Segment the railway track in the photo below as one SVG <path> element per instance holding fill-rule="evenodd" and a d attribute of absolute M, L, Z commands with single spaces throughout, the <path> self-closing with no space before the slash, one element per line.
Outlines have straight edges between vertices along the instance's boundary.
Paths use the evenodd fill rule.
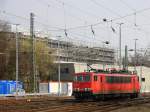
<path fill-rule="evenodd" d="M 110 111 L 119 109 L 131 106 L 139 105 L 143 104 L 150 103 L 150 97 L 145 97 L 145 98 L 129 99 L 111 100 L 105 101 L 91 101 L 93 100 L 85 101 L 78 101 L 73 99 L 57 100 L 42 99 L 30 101 L 24 101 L 24 100 L 19 102 L 19 101 L 11 103 L 9 102 L 5 104 L 1 104 L 0 107 L 0 112 L 77 112 L 75 111 L 82 112 L 110 112 Z"/>

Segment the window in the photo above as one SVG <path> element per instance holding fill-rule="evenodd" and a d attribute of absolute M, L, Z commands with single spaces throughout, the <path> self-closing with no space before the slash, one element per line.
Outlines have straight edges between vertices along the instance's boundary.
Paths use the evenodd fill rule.
<path fill-rule="evenodd" d="M 94 81 L 97 81 L 97 76 L 94 76 Z"/>
<path fill-rule="evenodd" d="M 83 76 L 77 76 L 77 81 L 83 81 Z"/>
<path fill-rule="evenodd" d="M 69 72 L 69 68 L 61 68 L 61 73 L 64 74 L 68 74 Z M 63 58 L 63 60 L 64 60 L 64 59 Z"/>
<path fill-rule="evenodd" d="M 145 82 L 145 78 L 142 78 L 142 82 Z"/>
<path fill-rule="evenodd" d="M 69 68 L 65 68 L 65 73 L 69 73 Z"/>
<path fill-rule="evenodd" d="M 100 82 L 102 82 L 102 77 L 100 77 Z"/>
<path fill-rule="evenodd" d="M 84 78 L 84 80 L 85 82 L 90 81 L 90 75 L 86 75 Z"/>
<path fill-rule="evenodd" d="M 131 77 L 117 76 L 106 76 L 106 81 L 109 83 L 130 83 L 131 81 Z"/>
<path fill-rule="evenodd" d="M 77 76 L 74 76 L 73 80 L 76 81 L 77 81 Z"/>
<path fill-rule="evenodd" d="M 90 79 L 90 75 L 84 75 L 86 76 L 78 75 L 74 77 L 74 81 L 85 82 L 86 82 L 90 81 L 91 77 Z"/>

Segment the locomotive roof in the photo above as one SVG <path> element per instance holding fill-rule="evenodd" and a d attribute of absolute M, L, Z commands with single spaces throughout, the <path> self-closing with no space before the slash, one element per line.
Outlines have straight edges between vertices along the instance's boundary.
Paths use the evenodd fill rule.
<path fill-rule="evenodd" d="M 80 72 L 82 73 L 77 73 L 74 75 L 99 75 L 112 76 L 138 76 L 135 74 L 129 74 L 125 73 L 127 74 L 123 73 L 122 74 L 116 73 L 102 73 L 88 72 Z"/>
<path fill-rule="evenodd" d="M 129 75 L 127 76 L 131 75 L 134 76 L 132 75 L 136 75 L 138 74 L 134 71 L 132 71 L 132 72 L 125 69 L 121 69 L 117 70 L 116 68 L 109 68 L 105 70 L 101 69 L 96 69 L 91 68 L 91 69 L 80 73 L 84 75 L 85 73 L 85 75 L 88 74 L 92 74 L 90 73 L 94 74 L 92 73 L 99 75 L 108 75 L 113 76 L 111 75 L 115 76 L 117 75 L 120 76 L 124 76 Z M 79 72 L 78 74 L 80 74 Z"/>

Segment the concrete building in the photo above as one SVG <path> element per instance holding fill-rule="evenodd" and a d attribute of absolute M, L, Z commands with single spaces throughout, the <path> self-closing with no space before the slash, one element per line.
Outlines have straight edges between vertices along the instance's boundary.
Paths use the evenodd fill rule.
<path fill-rule="evenodd" d="M 56 60 L 56 64 L 58 61 L 63 62 L 76 62 L 94 64 L 98 63 L 98 64 L 102 63 L 107 64 L 112 64 L 110 65 L 114 64 L 115 60 L 115 54 L 114 49 L 98 47 L 92 47 L 76 45 L 72 43 L 68 42 L 55 40 L 49 39 L 48 40 L 48 44 L 50 48 L 57 50 L 58 51 L 53 54 Z"/>

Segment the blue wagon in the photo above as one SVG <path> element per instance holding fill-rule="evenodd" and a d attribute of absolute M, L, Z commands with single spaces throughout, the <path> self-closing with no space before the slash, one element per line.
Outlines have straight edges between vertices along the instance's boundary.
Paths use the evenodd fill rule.
<path fill-rule="evenodd" d="M 14 94 L 16 91 L 16 81 L 8 80 L 0 80 L 0 94 Z M 23 83 L 19 81 L 18 82 L 18 90 L 23 89 Z"/>

